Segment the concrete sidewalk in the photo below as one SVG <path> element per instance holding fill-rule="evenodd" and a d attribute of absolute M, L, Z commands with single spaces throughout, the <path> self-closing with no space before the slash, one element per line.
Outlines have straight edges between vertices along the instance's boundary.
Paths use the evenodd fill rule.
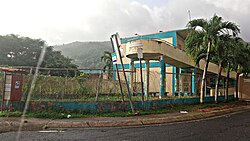
<path fill-rule="evenodd" d="M 0 117 L 0 133 L 5 132 L 13 131 L 17 131 L 21 122 L 24 124 L 22 130 L 43 130 L 51 128 L 61 130 L 64 128 L 82 128 L 105 127 L 111 127 L 134 126 L 138 126 L 155 124 L 159 124 L 177 122 L 192 120 L 202 119 L 221 115 L 231 113 L 243 111 L 250 110 L 249 101 L 242 104 L 238 104 L 234 105 L 228 104 L 224 106 L 210 108 L 200 109 L 192 111 L 187 111 L 187 113 L 183 113 L 179 112 L 162 114 L 156 114 L 139 116 L 125 117 L 94 117 L 80 118 L 58 119 L 46 119 L 30 118 L 26 118 L 22 122 L 20 117 Z"/>

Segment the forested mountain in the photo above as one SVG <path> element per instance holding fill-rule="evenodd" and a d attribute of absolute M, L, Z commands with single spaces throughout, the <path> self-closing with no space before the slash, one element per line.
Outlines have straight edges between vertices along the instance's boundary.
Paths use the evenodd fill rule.
<path fill-rule="evenodd" d="M 44 40 L 40 39 L 34 39 L 27 37 L 23 37 L 18 35 L 10 34 L 11 35 L 1 36 L 0 34 L 0 66 L 31 66 L 33 67 L 37 65 L 38 61 L 39 58 L 43 48 L 47 46 Z M 62 55 L 60 51 L 55 51 L 52 46 L 48 46 L 50 47 L 47 47 L 45 55 L 41 65 L 41 67 L 52 68 L 77 68 L 76 64 L 71 63 L 72 60 Z"/>
<path fill-rule="evenodd" d="M 98 69 L 103 68 L 105 63 L 101 62 L 101 57 L 102 55 L 103 57 L 104 51 L 112 51 L 111 43 L 109 41 L 105 41 L 103 42 L 75 42 L 67 44 L 60 45 L 54 46 L 54 49 L 62 52 L 62 54 L 72 59 L 73 59 L 73 63 L 77 64 L 79 67 L 79 68 Z"/>

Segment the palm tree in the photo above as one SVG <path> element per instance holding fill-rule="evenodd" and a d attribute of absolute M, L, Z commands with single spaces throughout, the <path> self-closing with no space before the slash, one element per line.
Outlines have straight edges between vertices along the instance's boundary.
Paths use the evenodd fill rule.
<path fill-rule="evenodd" d="M 250 61 L 249 55 L 250 53 L 250 49 L 246 43 L 240 38 L 238 37 L 234 37 L 230 35 L 223 35 L 219 37 L 219 38 L 217 46 L 217 54 L 215 57 L 219 66 L 218 73 L 218 78 L 216 84 L 216 88 L 215 99 L 216 103 L 218 101 L 217 96 L 218 98 L 218 92 L 219 78 L 221 74 L 222 66 L 226 68 L 227 75 L 226 84 L 226 88 L 225 101 L 229 100 L 228 99 L 228 93 L 229 77 L 230 71 L 235 71 L 237 72 L 236 79 L 236 85 L 235 89 L 236 93 L 236 99 L 238 99 L 238 86 L 237 81 L 238 83 L 239 74 L 243 72 L 243 68 L 245 71 L 245 72 L 249 72 L 250 71 L 246 70 L 249 66 L 248 62 Z"/>
<path fill-rule="evenodd" d="M 206 62 L 204 68 L 200 92 L 200 103 L 204 103 L 204 91 L 203 91 L 209 62 L 210 60 L 210 56 L 211 48 L 216 48 L 217 41 L 219 36 L 223 34 L 227 34 L 232 33 L 235 37 L 240 31 L 237 25 L 231 22 L 225 21 L 223 21 L 222 17 L 217 17 L 219 16 L 215 15 L 209 20 L 201 19 L 195 19 L 189 22 L 187 26 L 191 31 L 186 40 L 186 47 L 188 48 L 192 46 L 197 49 L 193 49 L 194 51 L 198 51 L 196 53 L 188 52 L 191 56 L 193 55 L 197 55 L 199 51 L 199 50 L 203 50 L 206 49 Z"/>
<path fill-rule="evenodd" d="M 248 73 L 250 72 L 249 67 L 250 63 L 250 56 L 249 58 L 250 51 L 250 47 L 248 43 L 244 42 L 241 38 L 237 37 L 238 38 L 233 38 L 231 41 L 232 45 L 231 50 L 228 51 L 228 54 L 226 58 L 227 63 L 232 65 L 228 65 L 227 70 L 227 78 L 226 91 L 226 95 L 225 97 L 227 102 L 228 92 L 228 88 L 229 74 L 230 70 L 236 71 L 236 86 L 235 84 L 236 99 L 238 99 L 238 88 L 239 74 L 242 73 Z"/>
<path fill-rule="evenodd" d="M 106 51 L 105 51 L 103 56 L 101 58 L 101 62 L 102 60 L 105 64 L 104 69 L 103 67 L 105 73 L 106 70 L 108 74 L 108 78 L 109 80 L 112 76 L 113 65 L 112 56 L 110 52 Z"/>
<path fill-rule="evenodd" d="M 218 63 L 218 67 L 217 78 L 215 88 L 215 103 L 218 103 L 219 84 L 220 79 L 222 70 L 223 65 L 224 66 L 226 66 L 227 56 L 227 52 L 232 49 L 235 45 L 233 41 L 232 41 L 233 39 L 231 35 L 227 34 L 222 34 L 224 35 L 219 36 L 217 43 L 216 54 L 216 56 L 214 56 L 216 61 L 214 62 Z"/>

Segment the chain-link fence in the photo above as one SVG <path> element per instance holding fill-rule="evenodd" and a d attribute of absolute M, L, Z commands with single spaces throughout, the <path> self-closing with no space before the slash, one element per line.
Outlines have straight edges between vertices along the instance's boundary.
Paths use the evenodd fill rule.
<path fill-rule="evenodd" d="M 169 79 L 173 82 L 171 86 L 172 89 L 172 93 L 174 91 L 173 95 L 178 96 L 200 96 L 200 91 L 202 79 L 202 74 L 198 73 L 196 74 L 190 73 L 184 72 L 186 73 L 167 73 L 167 78 L 171 78 Z M 215 94 L 215 90 L 216 82 L 218 78 L 216 74 L 207 74 L 204 86 L 205 90 L 205 96 L 214 96 Z M 219 91 L 218 95 L 220 96 L 225 95 L 226 87 L 226 77 L 222 77 L 222 75 L 220 78 L 218 87 Z M 229 79 L 228 90 L 229 88 L 229 94 L 234 94 L 235 88 L 235 83 L 233 79 Z M 172 86 L 175 85 L 174 88 Z M 167 89 L 171 90 L 167 87 Z M 171 84 L 170 81 L 169 84 Z M 175 79 L 174 81 L 172 80 Z"/>
<path fill-rule="evenodd" d="M 31 97 L 31 100 L 38 100 L 42 101 L 46 100 L 51 101 L 94 101 L 105 100 L 120 101 L 122 100 L 119 83 L 117 79 L 114 75 L 115 71 L 109 72 L 103 72 L 103 70 L 61 70 L 51 69 L 53 70 L 46 69 L 46 71 L 42 70 L 39 71 Z M 199 96 L 200 92 L 201 74 L 183 73 L 166 73 L 166 88 L 167 98 L 175 97 L 188 96 Z M 132 100 L 141 100 L 141 85 L 139 69 L 135 69 L 134 71 L 126 71 L 126 75 L 129 81 L 133 85 L 130 85 L 130 89 L 133 95 Z M 158 70 L 150 69 L 149 75 L 149 100 L 158 99 L 158 97 L 160 86 L 160 74 Z M 25 100 L 29 91 L 31 87 L 30 85 L 34 75 L 32 70 L 27 70 L 28 74 L 23 75 L 23 100 Z M 215 91 L 215 82 L 218 76 L 214 75 L 208 75 L 207 80 L 205 85 L 206 89 L 206 95 L 214 96 Z M 128 100 L 128 94 L 126 84 L 123 77 L 122 73 L 119 73 L 121 77 L 121 83 L 122 91 L 125 96 L 125 100 Z M 219 95 L 225 95 L 225 82 L 223 77 L 219 84 Z M 232 80 L 230 80 L 229 90 L 229 94 L 232 94 L 234 91 L 234 84 Z M 3 81 L 3 75 L 1 75 L 1 80 L 0 89 L 2 93 Z M 143 71 L 143 76 L 142 74 L 145 86 L 145 71 Z"/>
<path fill-rule="evenodd" d="M 99 100 L 116 101 L 120 101 L 122 100 L 119 81 L 112 78 L 115 71 L 111 71 L 107 72 L 100 69 L 81 69 L 77 70 L 48 68 L 40 68 L 37 76 L 36 81 L 31 94 L 31 100 L 48 101 L 95 101 Z M 22 100 L 25 100 L 31 88 L 31 83 L 34 76 L 35 68 L 22 68 L 26 70 L 27 74 L 23 74 L 23 82 L 22 91 L 23 93 Z M 125 81 L 121 80 L 122 91 L 125 97 L 125 100 L 128 100 L 128 95 Z M 0 78 L 0 91 L 3 92 L 3 73 L 1 73 Z M 126 72 L 127 75 L 130 72 L 126 71 Z M 136 96 L 134 99 L 136 100 Z"/>

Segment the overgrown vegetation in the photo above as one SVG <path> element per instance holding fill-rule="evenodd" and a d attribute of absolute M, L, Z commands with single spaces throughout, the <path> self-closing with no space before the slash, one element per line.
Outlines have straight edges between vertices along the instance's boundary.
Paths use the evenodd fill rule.
<path fill-rule="evenodd" d="M 86 75 L 74 77 L 66 77 L 54 76 L 42 75 L 38 75 L 36 81 L 31 97 L 31 100 L 50 100 L 52 101 L 57 100 L 57 101 L 61 100 L 65 101 L 70 100 L 91 100 L 91 101 L 95 100 L 97 89 L 100 89 L 99 90 L 99 100 L 119 100 L 120 94 L 119 87 L 117 82 L 113 80 L 107 80 L 105 79 L 101 81 L 101 86 L 98 88 L 98 81 L 100 81 L 98 77 L 98 75 Z M 23 75 L 23 101 L 26 97 L 29 90 L 33 75 L 29 74 L 27 75 Z M 2 86 L 4 85 L 0 85 L 0 91 L 2 91 Z M 124 91 L 125 89 L 125 84 L 121 84 L 124 88 Z M 0 79 L 2 80 L 2 76 Z M 125 91 L 123 92 L 126 93 Z"/>
<path fill-rule="evenodd" d="M 35 112 L 29 112 L 25 115 L 28 117 L 41 118 L 47 118 L 58 119 L 67 118 L 68 115 L 71 115 L 71 118 L 91 117 L 95 116 L 114 117 L 121 117 L 136 116 L 140 115 L 159 114 L 170 113 L 184 111 L 190 111 L 207 108 L 218 107 L 226 105 L 224 104 L 226 103 L 222 103 L 218 104 L 212 104 L 192 105 L 178 105 L 172 106 L 174 105 L 161 109 L 147 110 L 141 111 L 137 114 L 136 114 L 129 112 L 121 112 L 105 113 L 91 114 L 87 113 L 73 112 L 69 112 L 57 109 L 51 108 L 48 110 L 43 110 Z M 17 111 L 12 112 L 8 112 L 4 111 L 5 112 L 0 112 L 0 117 L 19 117 L 23 114 L 21 112 Z"/>

